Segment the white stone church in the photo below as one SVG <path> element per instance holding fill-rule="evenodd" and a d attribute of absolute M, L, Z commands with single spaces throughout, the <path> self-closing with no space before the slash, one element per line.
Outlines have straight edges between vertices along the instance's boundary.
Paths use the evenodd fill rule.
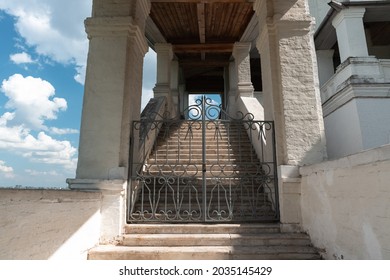
<path fill-rule="evenodd" d="M 69 190 L 29 190 L 0 189 L 0 259 L 330 259 L 390 259 L 390 1 L 260 0 L 93 0 L 92 14 L 85 22 L 89 47 L 76 178 L 68 178 Z M 157 54 L 157 78 L 153 97 L 141 113 L 142 77 L 144 56 L 150 46 Z"/>

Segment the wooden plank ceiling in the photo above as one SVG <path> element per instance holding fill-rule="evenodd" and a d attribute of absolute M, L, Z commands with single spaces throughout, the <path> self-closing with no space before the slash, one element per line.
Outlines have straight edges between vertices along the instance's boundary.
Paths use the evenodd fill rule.
<path fill-rule="evenodd" d="M 218 91 L 223 90 L 223 68 L 229 63 L 234 43 L 239 41 L 254 13 L 253 8 L 253 0 L 151 0 L 152 5 L 150 16 L 153 21 L 167 42 L 173 44 L 173 50 L 183 70 L 184 77 L 187 82 L 187 87 L 192 85 L 190 91 Z M 207 81 L 212 84 L 215 79 L 215 84 L 206 89 L 203 84 Z M 196 88 L 199 83 L 199 90 Z"/>

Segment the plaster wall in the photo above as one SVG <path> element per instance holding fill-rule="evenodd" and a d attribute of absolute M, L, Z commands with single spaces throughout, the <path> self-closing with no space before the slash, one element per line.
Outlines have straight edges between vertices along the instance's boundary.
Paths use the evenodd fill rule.
<path fill-rule="evenodd" d="M 365 99 L 357 99 L 356 102 L 357 109 L 359 113 L 359 118 L 362 132 L 363 136 L 363 149 L 368 149 L 384 145 L 390 143 L 390 124 L 390 98 L 369 98 Z"/>
<path fill-rule="evenodd" d="M 333 60 L 334 50 L 317 50 L 316 52 L 317 56 L 318 70 L 319 77 L 320 87 L 328 81 L 334 74 L 334 65 Z"/>
<path fill-rule="evenodd" d="M 327 259 L 390 259 L 390 185 L 390 145 L 381 147 L 336 160 L 299 168 L 302 178 L 301 206 L 302 210 L 302 224 L 303 230 L 309 233 L 314 246 L 324 249 L 323 255 Z"/>
<path fill-rule="evenodd" d="M 100 224 L 101 192 L 89 192 L 62 190 L 0 189 L 0 259 L 7 260 L 37 260 L 56 259 L 85 260 L 87 256 L 87 251 L 99 242 Z"/>
<path fill-rule="evenodd" d="M 362 150 L 363 146 L 362 134 L 359 122 L 359 116 L 356 105 L 356 100 L 352 100 L 324 118 L 328 157 L 331 158 L 335 158 L 355 153 Z"/>

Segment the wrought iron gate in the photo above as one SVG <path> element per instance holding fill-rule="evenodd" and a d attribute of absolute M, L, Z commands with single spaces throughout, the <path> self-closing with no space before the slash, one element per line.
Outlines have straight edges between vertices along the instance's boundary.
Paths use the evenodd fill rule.
<path fill-rule="evenodd" d="M 273 221 L 279 219 L 278 193 L 277 184 L 274 123 L 270 121 L 256 121 L 251 114 L 242 115 L 238 118 L 232 118 L 219 106 L 212 103 L 210 99 L 203 97 L 185 110 L 183 120 L 170 119 L 156 113 L 153 117 L 133 122 L 131 166 L 130 171 L 131 182 L 129 188 L 128 222 L 212 222 Z"/>

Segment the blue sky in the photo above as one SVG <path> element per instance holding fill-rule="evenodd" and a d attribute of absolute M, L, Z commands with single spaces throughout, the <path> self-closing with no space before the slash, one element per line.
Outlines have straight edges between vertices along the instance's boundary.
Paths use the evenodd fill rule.
<path fill-rule="evenodd" d="M 65 178 L 74 178 L 77 161 L 78 144 L 88 44 L 83 23 L 84 19 L 90 15 L 92 0 L 28 0 L 0 0 L 0 186 L 13 186 L 17 185 L 39 187 L 66 187 Z M 156 56 L 154 52 L 149 51 L 145 58 L 143 92 L 143 105 L 151 97 L 155 79 Z"/>

